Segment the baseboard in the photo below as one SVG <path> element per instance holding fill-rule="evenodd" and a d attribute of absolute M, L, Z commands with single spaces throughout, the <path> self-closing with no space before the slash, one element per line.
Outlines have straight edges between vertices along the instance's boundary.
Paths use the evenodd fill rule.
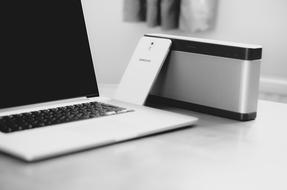
<path fill-rule="evenodd" d="M 282 95 L 283 96 L 287 96 L 287 78 L 283 78 L 269 77 L 261 77 L 260 80 L 260 87 L 259 89 L 260 93 L 266 93 Z"/>

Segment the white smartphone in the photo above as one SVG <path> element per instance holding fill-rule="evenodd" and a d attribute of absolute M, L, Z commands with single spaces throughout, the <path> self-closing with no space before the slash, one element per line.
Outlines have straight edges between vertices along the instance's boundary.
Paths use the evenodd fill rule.
<path fill-rule="evenodd" d="M 171 44 L 171 40 L 167 39 L 158 38 L 150 37 L 142 37 L 139 41 L 137 46 L 124 73 L 117 90 L 114 98 L 118 100 L 135 104 L 140 105 L 144 105 L 147 97 L 156 79 L 169 52 Z"/>

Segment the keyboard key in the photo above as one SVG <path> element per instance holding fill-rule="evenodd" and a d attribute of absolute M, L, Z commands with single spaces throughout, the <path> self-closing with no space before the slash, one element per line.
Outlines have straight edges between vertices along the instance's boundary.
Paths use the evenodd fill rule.
<path fill-rule="evenodd" d="M 30 112 L 19 114 L 4 116 L 0 117 L 0 131 L 4 133 L 8 133 L 25 130 L 53 125 L 57 124 L 70 122 L 74 121 L 87 119 L 105 116 L 116 115 L 114 114 L 126 113 L 132 111 L 125 108 L 115 106 L 97 102 L 88 102 L 90 103 L 85 103 L 56 108 Z"/>

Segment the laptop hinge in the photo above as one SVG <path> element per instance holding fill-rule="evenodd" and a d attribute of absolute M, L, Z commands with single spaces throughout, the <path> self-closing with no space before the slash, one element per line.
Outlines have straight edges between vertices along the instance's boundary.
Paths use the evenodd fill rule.
<path fill-rule="evenodd" d="M 85 97 L 89 98 L 98 97 L 98 95 L 96 94 L 92 94 Z"/>

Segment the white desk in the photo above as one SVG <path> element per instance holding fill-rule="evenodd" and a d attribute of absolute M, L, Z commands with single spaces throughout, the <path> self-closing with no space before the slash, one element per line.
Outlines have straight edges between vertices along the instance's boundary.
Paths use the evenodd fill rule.
<path fill-rule="evenodd" d="M 15 190 L 19 189 L 36 190 L 92 189 L 153 190 L 171 190 L 192 189 L 199 190 L 203 189 L 210 190 L 237 190 L 287 189 L 287 104 L 264 101 L 259 101 L 258 116 L 255 121 L 247 122 L 241 122 L 183 110 L 176 110 L 199 117 L 200 121 L 196 126 L 172 132 L 113 145 L 82 152 L 31 164 L 26 163 L 0 153 L 0 190 Z M 113 86 L 106 86 L 100 91 L 106 94 L 112 94 Z"/>

